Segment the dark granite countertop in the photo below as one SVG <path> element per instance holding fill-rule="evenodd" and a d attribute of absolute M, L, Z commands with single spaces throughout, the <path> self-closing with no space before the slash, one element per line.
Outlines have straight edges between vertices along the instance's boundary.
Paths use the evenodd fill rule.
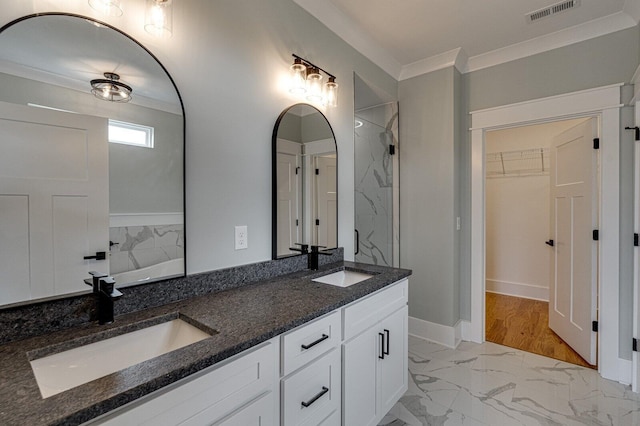
<path fill-rule="evenodd" d="M 258 344 L 367 295 L 410 275 L 412 271 L 348 262 L 340 262 L 321 267 L 319 271 L 302 271 L 225 291 L 201 296 L 119 316 L 112 325 L 102 326 L 92 323 L 50 334 L 13 342 L 0 346 L 0 424 L 5 426 L 14 425 L 70 425 L 83 423 Z M 51 351 L 48 347 L 55 346 L 58 353 L 62 345 L 74 346 L 73 342 L 93 340 L 97 332 L 104 337 L 120 334 L 122 329 L 134 329 L 141 323 L 166 315 L 173 316 L 179 315 L 197 323 L 204 329 L 212 329 L 218 332 L 209 338 L 47 398 L 42 398 L 29 362 L 37 351 L 40 356 Z M 348 269 L 375 274 L 372 278 L 345 288 L 314 282 L 310 279 L 342 269 Z"/>

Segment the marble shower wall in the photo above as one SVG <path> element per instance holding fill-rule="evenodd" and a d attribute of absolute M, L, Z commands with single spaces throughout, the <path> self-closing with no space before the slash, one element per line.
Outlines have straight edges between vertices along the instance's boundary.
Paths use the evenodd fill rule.
<path fill-rule="evenodd" d="M 398 155 L 390 155 L 389 145 L 394 145 L 397 153 L 398 147 L 398 112 L 397 103 L 390 103 L 356 112 L 356 120 L 363 124 L 355 129 L 355 224 L 359 234 L 359 253 L 354 257 L 357 262 L 388 266 L 398 266 L 399 255 L 398 208 Z"/>
<path fill-rule="evenodd" d="M 182 224 L 173 225 L 159 225 L 116 227 L 110 227 L 110 240 L 112 244 L 110 251 L 110 273 L 115 274 L 143 268 L 170 260 L 184 257 L 184 228 Z"/>

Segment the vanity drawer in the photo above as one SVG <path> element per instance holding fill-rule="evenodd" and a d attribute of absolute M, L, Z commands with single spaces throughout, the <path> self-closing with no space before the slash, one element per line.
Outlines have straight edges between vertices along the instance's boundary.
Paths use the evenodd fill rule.
<path fill-rule="evenodd" d="M 341 315 L 340 311 L 336 311 L 319 319 L 295 329 L 282 337 L 282 375 L 285 376 L 296 370 L 319 356 L 340 344 L 341 338 Z"/>
<path fill-rule="evenodd" d="M 360 301 L 358 301 L 344 308 L 344 340 L 347 340 L 357 335 L 370 327 L 385 317 L 406 305 L 408 301 L 408 280 L 404 279 Z"/>
<path fill-rule="evenodd" d="M 335 411 L 340 411 L 341 403 L 341 353 L 338 348 L 333 350 L 292 375 L 282 380 L 282 422 L 283 426 L 340 425 L 340 416 L 335 416 Z"/>

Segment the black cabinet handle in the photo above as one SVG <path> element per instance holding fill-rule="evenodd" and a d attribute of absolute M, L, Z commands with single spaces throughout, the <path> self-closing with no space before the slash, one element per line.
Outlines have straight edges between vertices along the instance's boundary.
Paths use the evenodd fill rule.
<path fill-rule="evenodd" d="M 315 402 L 325 394 L 329 391 L 329 388 L 323 386 L 321 391 L 310 400 L 306 402 L 304 401 L 301 402 L 301 405 L 306 408 L 313 404 Z"/>
<path fill-rule="evenodd" d="M 106 258 L 106 252 L 95 252 L 97 253 L 93 256 L 84 256 L 84 259 L 87 260 L 91 259 L 100 260 L 105 260 Z"/>
<path fill-rule="evenodd" d="M 381 339 L 380 340 L 380 355 L 377 357 L 380 359 L 384 359 L 385 352 L 384 349 L 384 345 L 385 335 L 382 333 L 378 333 Z"/>
<path fill-rule="evenodd" d="M 322 334 L 322 337 L 321 337 L 317 340 L 307 345 L 301 345 L 302 349 L 306 350 L 309 349 L 314 346 L 329 338 L 329 336 L 325 334 Z"/>
<path fill-rule="evenodd" d="M 551 240 L 545 241 L 545 245 L 546 244 L 552 247 L 554 246 L 554 241 L 552 238 Z"/>
<path fill-rule="evenodd" d="M 355 255 L 359 254 L 359 232 L 356 228 L 355 230 L 356 240 L 356 250 L 354 254 Z"/>
<path fill-rule="evenodd" d="M 384 329 L 384 332 L 386 336 L 386 351 L 383 351 L 384 355 L 390 355 L 390 333 L 388 329 Z"/>

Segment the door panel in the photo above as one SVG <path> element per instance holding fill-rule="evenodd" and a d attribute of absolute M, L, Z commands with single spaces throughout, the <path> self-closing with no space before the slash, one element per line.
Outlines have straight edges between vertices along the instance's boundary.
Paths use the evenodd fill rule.
<path fill-rule="evenodd" d="M 408 307 L 406 306 L 396 312 L 382 322 L 377 328 L 386 333 L 385 340 L 385 346 L 390 349 L 384 356 L 384 359 L 378 358 L 379 394 L 379 411 L 383 413 L 387 413 L 408 388 L 408 367 L 407 338 Z"/>
<path fill-rule="evenodd" d="M 549 327 L 557 334 L 590 364 L 596 365 L 596 334 L 591 329 L 591 322 L 597 320 L 597 243 L 592 240 L 592 231 L 597 228 L 597 197 L 596 188 L 597 158 L 592 146 L 592 140 L 597 134 L 597 119 L 590 119 L 562 133 L 555 138 L 551 153 L 551 224 L 554 243 L 552 261 L 549 312 Z"/>
<path fill-rule="evenodd" d="M 337 247 L 337 200 L 336 196 L 337 192 L 336 181 L 337 174 L 335 157 L 316 157 L 316 168 L 318 172 L 315 176 L 316 179 L 317 197 L 316 218 L 320 221 L 317 227 L 317 237 L 316 241 L 318 245 L 331 248 Z"/>
<path fill-rule="evenodd" d="M 299 235 L 296 221 L 299 217 L 300 188 L 299 181 L 299 177 L 296 173 L 299 155 L 279 152 L 277 155 L 277 172 L 278 198 L 277 210 L 278 230 L 279 234 L 277 238 L 278 245 L 277 250 L 277 256 L 293 253 L 289 248 L 294 246 L 295 242 L 302 242 Z"/>
<path fill-rule="evenodd" d="M 91 269 L 109 273 L 109 260 L 85 260 L 84 256 L 92 255 L 99 251 L 109 252 L 109 212 L 107 119 L 28 107 L 0 102 L 0 138 L 8 147 L 0 160 L 0 202 L 2 209 L 0 225 L 4 238 L 0 238 L 0 265 L 12 265 L 0 270 L 0 279 L 11 287 L 0 295 L 0 304 L 40 298 L 88 289 L 83 282 Z M 12 262 L 18 252 L 22 252 L 22 261 Z"/>

